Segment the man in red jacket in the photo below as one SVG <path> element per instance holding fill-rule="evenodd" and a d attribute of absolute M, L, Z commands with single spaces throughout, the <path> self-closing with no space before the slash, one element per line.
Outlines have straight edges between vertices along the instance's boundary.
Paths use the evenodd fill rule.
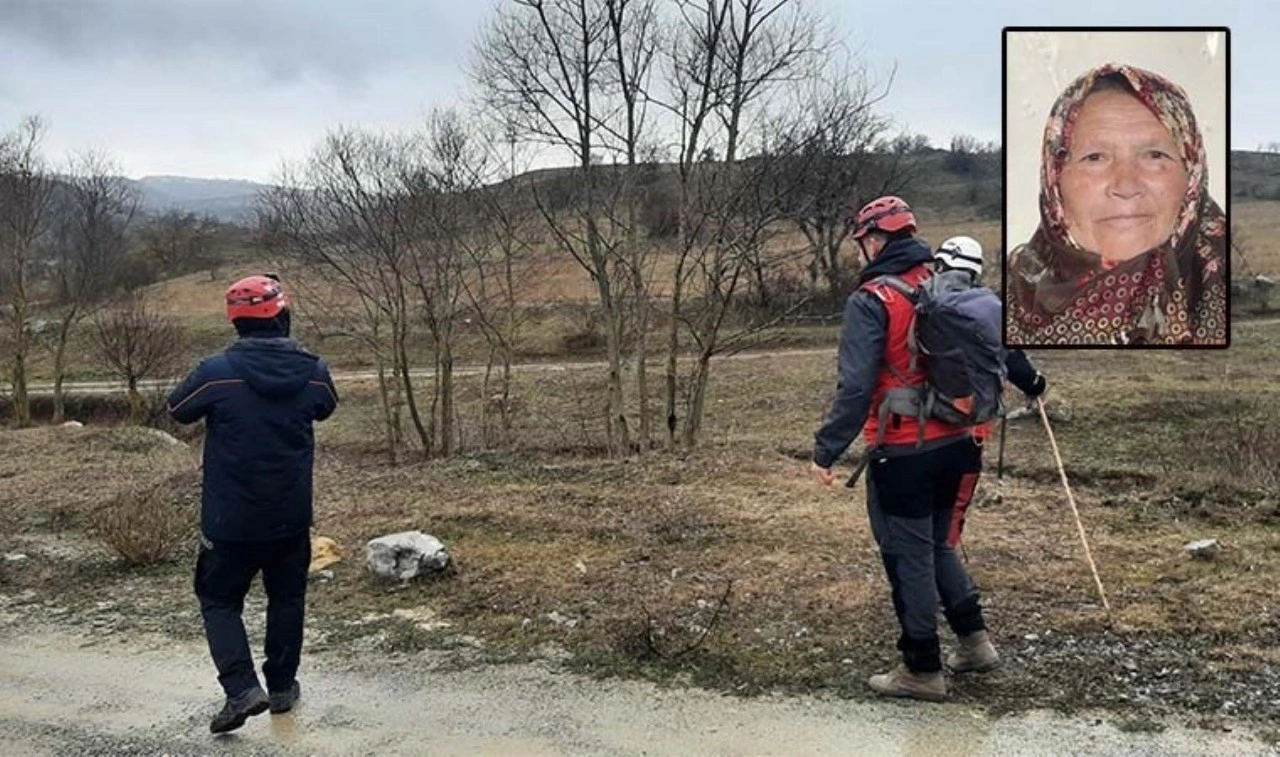
<path fill-rule="evenodd" d="M 915 286 L 933 274 L 934 252 L 914 234 L 917 225 L 911 209 L 903 199 L 889 195 L 868 203 L 853 217 L 853 236 L 865 260 L 858 287 L 846 300 L 838 358 L 839 378 L 835 400 L 816 436 L 812 467 L 819 482 L 829 486 L 834 480 L 832 466 L 862 430 L 868 449 L 868 509 L 872 530 L 887 574 L 901 631 L 898 642 L 903 663 L 888 673 L 871 676 L 868 685 L 882 695 L 941 700 L 947 696 L 935 610 L 940 595 L 949 625 L 963 639 L 986 629 L 977 591 L 947 539 L 962 477 L 974 468 L 980 450 L 967 427 L 953 426 L 934 419 L 926 419 L 922 435 L 915 416 L 889 414 L 881 420 L 879 407 L 889 389 L 925 382 L 923 371 L 911 365 L 908 341 L 914 308 L 911 300 L 891 286 L 877 283 L 876 278 L 892 274 Z"/>

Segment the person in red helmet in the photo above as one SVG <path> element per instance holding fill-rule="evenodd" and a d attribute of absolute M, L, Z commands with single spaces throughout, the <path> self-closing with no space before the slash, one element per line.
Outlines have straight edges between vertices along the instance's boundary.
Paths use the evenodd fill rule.
<path fill-rule="evenodd" d="M 880 277 L 891 276 L 916 288 L 933 274 L 934 252 L 916 233 L 917 223 L 911 208 L 902 198 L 887 195 L 864 205 L 848 222 L 865 263 L 856 290 L 846 299 L 838 357 L 838 381 L 834 401 L 815 437 L 812 467 L 819 482 L 830 486 L 834 479 L 833 465 L 862 430 L 866 442 L 868 515 L 889 582 L 901 632 L 897 644 L 903 663 L 888 673 L 870 676 L 868 683 L 878 694 L 942 701 L 947 695 L 936 617 L 939 596 L 949 625 L 960 638 L 985 637 L 985 624 L 978 593 L 947 538 L 961 481 L 980 453 L 968 427 L 951 425 L 932 417 L 924 419 L 889 411 L 888 392 L 924 382 L 923 369 L 912 362 L 909 341 L 915 312 L 912 300 Z"/>
<path fill-rule="evenodd" d="M 199 600 L 205 635 L 227 700 L 209 725 L 212 732 L 221 733 L 241 727 L 248 717 L 270 710 L 275 713 L 290 711 L 301 693 L 296 677 L 303 639 L 307 577 L 309 563 L 314 447 L 313 422 L 328 419 L 339 399 L 325 362 L 290 339 L 290 300 L 276 276 L 250 276 L 233 283 L 226 291 L 226 312 L 239 338 L 223 352 L 205 358 L 168 397 L 168 413 L 181 424 L 205 420 L 201 517 L 201 544 L 195 568 L 194 590 Z M 265 693 L 257 677 L 242 616 L 244 598 L 259 571 L 268 597 L 264 663 Z"/>

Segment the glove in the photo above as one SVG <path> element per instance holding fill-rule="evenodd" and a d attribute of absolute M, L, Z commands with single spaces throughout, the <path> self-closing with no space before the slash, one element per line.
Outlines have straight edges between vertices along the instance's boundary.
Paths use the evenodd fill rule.
<path fill-rule="evenodd" d="M 1026 392 L 1026 396 L 1030 399 L 1034 399 L 1044 394 L 1047 389 L 1047 381 L 1041 373 L 1037 372 L 1036 377 L 1029 391 Z"/>

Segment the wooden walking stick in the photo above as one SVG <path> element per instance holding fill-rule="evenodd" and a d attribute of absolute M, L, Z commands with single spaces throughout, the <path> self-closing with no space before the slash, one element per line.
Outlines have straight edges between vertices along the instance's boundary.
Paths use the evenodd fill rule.
<path fill-rule="evenodd" d="M 1110 625 L 1114 626 L 1114 620 L 1109 603 L 1094 560 L 1082 521 L 1065 473 L 1065 469 L 1047 415 L 1044 402 L 1042 397 L 1038 397 L 1037 401 L 1040 415 L 1049 438 L 1063 485 L 1073 512 L 1088 563 L 1090 567 Z"/>
<path fill-rule="evenodd" d="M 1003 476 L 1004 466 L 1005 444 L 1007 425 L 1007 414 L 1001 414 L 1000 434 L 998 446 L 997 481 L 996 500 L 998 504 L 1003 502 Z"/>

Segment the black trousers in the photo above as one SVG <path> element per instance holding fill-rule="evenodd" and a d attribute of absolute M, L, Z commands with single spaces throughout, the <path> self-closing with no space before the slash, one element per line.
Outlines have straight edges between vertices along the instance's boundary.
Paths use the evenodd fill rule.
<path fill-rule="evenodd" d="M 869 463 L 868 510 L 872 528 L 892 590 L 893 605 L 902 631 L 897 643 L 907 667 L 917 674 L 940 671 L 942 664 L 936 616 L 940 598 L 948 623 L 956 634 L 966 635 L 986 628 L 977 590 L 956 554 L 951 536 L 956 500 L 965 476 L 971 474 L 980 459 L 981 449 L 971 438 L 922 452 L 895 456 L 877 456 Z"/>
<path fill-rule="evenodd" d="M 206 636 L 220 683 L 228 696 L 235 696 L 259 685 L 242 616 L 245 598 L 256 575 L 261 572 L 267 597 L 265 660 L 262 668 L 268 691 L 288 691 L 297 673 L 303 639 L 306 591 L 311 552 L 309 535 L 305 532 L 295 537 L 269 542 L 211 542 L 203 540 L 196 564 L 194 586 L 199 602 Z"/>

